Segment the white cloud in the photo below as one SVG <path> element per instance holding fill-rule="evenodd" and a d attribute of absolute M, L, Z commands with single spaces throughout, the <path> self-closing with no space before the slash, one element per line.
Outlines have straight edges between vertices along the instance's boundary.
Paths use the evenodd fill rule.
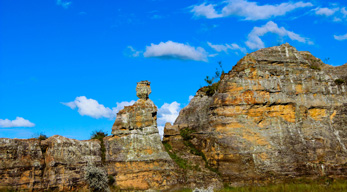
<path fill-rule="evenodd" d="M 347 40 L 347 33 L 344 35 L 334 35 L 334 37 L 335 39 L 340 41 L 345 40 Z"/>
<path fill-rule="evenodd" d="M 180 107 L 181 104 L 175 101 L 170 104 L 169 103 L 165 103 L 159 108 L 158 113 L 158 125 L 165 125 L 166 122 L 174 123 L 174 122 L 178 116 L 179 115 Z"/>
<path fill-rule="evenodd" d="M 190 95 L 189 98 L 188 102 L 189 101 L 190 102 L 192 98 L 193 100 L 194 96 L 192 95 Z"/>
<path fill-rule="evenodd" d="M 332 8 L 334 9 L 326 8 L 319 8 L 315 9 L 316 16 L 317 15 L 328 16 L 334 15 L 333 14 L 339 10 L 339 8 Z"/>
<path fill-rule="evenodd" d="M 268 33 L 273 33 L 283 37 L 287 36 L 292 40 L 298 41 L 304 43 L 312 44 L 314 43 L 307 38 L 303 37 L 291 31 L 286 30 L 283 26 L 279 28 L 277 24 L 271 21 L 269 21 L 264 25 L 260 27 L 254 27 L 252 31 L 249 33 L 248 37 L 248 41 L 246 41 L 246 45 L 251 49 L 258 49 L 263 48 L 265 47 L 264 43 L 261 39 L 260 37 L 263 36 Z"/>
<path fill-rule="evenodd" d="M 164 129 L 165 123 L 169 122 L 172 124 L 173 124 L 178 116 L 181 109 L 180 106 L 181 104 L 175 101 L 170 104 L 169 103 L 165 103 L 159 108 L 158 113 L 158 127 L 159 133 L 161 136 L 162 139 L 164 133 Z"/>
<path fill-rule="evenodd" d="M 198 16 L 203 16 L 209 19 L 223 17 L 223 15 L 221 14 L 217 14 L 217 13 L 214 7 L 217 6 L 212 4 L 206 5 L 206 3 L 202 3 L 204 4 L 192 6 L 192 8 L 190 12 L 194 13 L 194 16 L 200 17 Z"/>
<path fill-rule="evenodd" d="M 143 55 L 145 56 L 143 57 L 154 57 L 166 59 L 171 59 L 188 60 L 203 61 L 207 61 L 207 58 L 208 54 L 203 48 L 199 47 L 196 48 L 189 45 L 168 41 L 166 42 L 160 42 L 160 43 L 156 45 L 152 43 L 150 46 L 146 46 L 146 50 Z"/>
<path fill-rule="evenodd" d="M 228 53 L 229 48 L 231 50 L 236 50 L 236 51 L 238 50 L 242 52 L 242 53 L 246 53 L 247 52 L 246 48 L 242 47 L 241 47 L 238 45 L 234 43 L 233 44 L 217 45 L 213 45 L 212 43 L 208 42 L 207 42 L 209 46 L 218 52 L 222 52 L 223 51 L 227 53 Z"/>
<path fill-rule="evenodd" d="M 125 102 L 116 103 L 117 107 L 110 108 L 98 103 L 99 102 L 93 99 L 89 99 L 84 96 L 76 97 L 75 101 L 64 103 L 62 101 L 62 105 L 63 104 L 71 108 L 71 109 L 75 109 L 77 106 L 79 114 L 83 116 L 89 116 L 97 119 L 102 117 L 111 119 L 115 118 L 119 110 L 123 109 L 125 105 L 126 106 L 131 105 L 136 102 L 134 101 L 129 101 L 131 102 L 123 101 Z"/>
<path fill-rule="evenodd" d="M 196 16 L 203 16 L 210 19 L 231 16 L 237 16 L 242 17 L 246 20 L 257 20 L 268 19 L 272 17 L 281 16 L 285 15 L 285 14 L 298 8 L 310 7 L 313 6 L 311 3 L 305 3 L 301 1 L 296 3 L 288 2 L 289 3 L 284 3 L 273 5 L 265 4 L 267 5 L 258 5 L 257 2 L 249 2 L 246 0 L 229 0 L 224 2 L 224 6 L 220 12 L 216 11 L 215 6 L 217 6 L 212 4 L 206 5 L 206 3 L 199 5 L 192 6 L 191 12 Z"/>
<path fill-rule="evenodd" d="M 66 9 L 70 7 L 72 3 L 73 2 L 68 2 L 60 0 L 57 0 L 56 3 L 57 5 L 61 6 Z"/>
<path fill-rule="evenodd" d="M 0 127 L 29 127 L 34 127 L 35 125 L 35 124 L 21 117 L 16 117 L 16 119 L 14 120 L 4 119 L 0 119 Z"/>
<path fill-rule="evenodd" d="M 133 57 L 139 57 L 142 51 L 138 51 L 136 50 L 131 46 L 127 46 L 127 53 L 128 51 L 127 55 Z"/>

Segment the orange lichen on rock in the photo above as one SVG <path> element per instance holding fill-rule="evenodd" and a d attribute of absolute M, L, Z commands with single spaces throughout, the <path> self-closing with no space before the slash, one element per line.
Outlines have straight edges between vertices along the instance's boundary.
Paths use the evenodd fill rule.
<path fill-rule="evenodd" d="M 325 109 L 317 108 L 313 108 L 308 110 L 308 115 L 312 118 L 317 121 L 319 121 L 323 120 L 324 117 L 327 117 L 327 110 Z"/>

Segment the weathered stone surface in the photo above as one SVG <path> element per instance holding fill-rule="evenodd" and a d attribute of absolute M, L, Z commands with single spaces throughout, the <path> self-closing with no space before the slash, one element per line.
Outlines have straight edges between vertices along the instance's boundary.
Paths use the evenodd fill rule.
<path fill-rule="evenodd" d="M 176 167 L 174 163 L 162 145 L 157 127 L 157 108 L 154 104 L 148 97 L 150 89 L 148 81 L 143 81 L 137 84 L 137 94 L 140 99 L 131 106 L 127 106 L 117 114 L 117 118 L 113 126 L 112 131 L 113 136 L 107 137 L 104 140 L 106 151 L 106 159 L 107 169 L 109 174 L 115 176 L 117 184 L 121 189 L 133 189 L 144 190 L 151 189 L 162 190 L 167 189 L 177 184 L 177 173 L 175 173 Z"/>
<path fill-rule="evenodd" d="M 137 92 L 136 95 L 137 95 L 139 99 L 147 100 L 149 97 L 150 92 L 151 94 L 150 82 L 148 81 L 142 81 L 137 83 L 136 92 Z"/>
<path fill-rule="evenodd" d="M 73 190 L 86 185 L 83 180 L 84 168 L 88 162 L 103 168 L 116 179 L 116 185 L 122 189 L 141 190 L 167 190 L 183 187 L 221 187 L 223 182 L 233 185 L 254 184 L 295 177 L 330 176 L 347 178 L 347 64 L 337 67 L 328 66 L 307 51 L 298 51 L 287 43 L 280 46 L 263 49 L 247 55 L 237 63 L 229 73 L 223 74 L 214 94 L 206 94 L 206 87 L 199 89 L 189 105 L 182 110 L 174 125 L 167 123 L 164 132 L 163 147 L 157 128 L 157 108 L 148 97 L 151 92 L 149 81 L 139 82 L 136 89 L 139 99 L 134 105 L 126 107 L 118 113 L 117 118 L 112 128 L 112 136 L 104 138 L 103 143 L 97 140 L 80 141 L 59 136 L 53 136 L 43 141 L 35 139 L 12 139 L 0 138 L 0 187 L 12 187 L 16 189 L 41 190 Z M 177 165 L 171 158 L 175 159 Z"/>
<path fill-rule="evenodd" d="M 41 189 L 43 184 L 42 179 L 43 171 L 45 167 L 44 162 L 42 151 L 40 145 L 40 141 L 35 139 L 14 139 L 0 138 L 0 187 L 9 187 L 25 189 L 32 189 L 34 190 Z"/>
<path fill-rule="evenodd" d="M 118 112 L 116 120 L 112 128 L 112 134 L 116 135 L 119 134 L 123 133 L 124 134 L 134 129 L 140 129 L 146 127 L 152 127 L 157 130 L 157 108 L 154 104 L 150 99 L 145 100 L 141 99 L 137 100 L 132 106 L 125 106 L 124 109 Z"/>
<path fill-rule="evenodd" d="M 345 106 L 347 102 L 346 84 L 338 85 L 333 81 L 340 76 L 329 71 L 337 69 L 326 65 L 308 52 L 299 52 L 287 43 L 280 46 L 263 49 L 247 55 L 236 64 L 231 71 L 221 78 L 218 88 L 217 93 L 210 97 L 203 93 L 204 89 L 200 89 L 187 107 L 181 110 L 180 114 L 173 126 L 165 128 L 164 140 L 172 145 L 174 151 L 184 156 L 191 155 L 191 151 L 187 150 L 184 145 L 180 144 L 184 140 L 183 136 L 172 134 L 185 130 L 191 130 L 189 141 L 206 156 L 209 165 L 217 170 L 224 181 L 234 185 L 263 181 L 265 182 L 273 178 L 326 175 L 347 176 L 347 153 L 346 149 L 347 141 L 347 130 Z M 191 157 L 191 161 L 196 161 Z"/>
<path fill-rule="evenodd" d="M 50 189 L 57 189 L 61 191 L 72 190 L 85 185 L 83 178 L 84 174 L 83 170 L 87 163 L 92 163 L 97 166 L 101 166 L 101 157 L 100 142 L 96 140 L 81 141 L 67 138 L 58 135 L 48 138 L 47 140 L 41 141 L 37 139 L 28 139 L 24 140 L 20 139 L 12 139 L 0 138 L 0 187 L 10 187 L 16 189 L 45 190 Z"/>
<path fill-rule="evenodd" d="M 84 169 L 87 164 L 90 163 L 96 166 L 101 166 L 101 156 L 100 141 L 96 140 L 87 140 L 83 141 L 72 139 L 67 138 L 57 135 L 51 137 L 46 140 L 42 141 L 42 146 L 46 148 L 45 157 L 45 168 L 43 176 L 44 182 L 47 187 L 45 187 L 46 189 L 71 190 L 75 189 L 82 186 L 86 185 L 86 184 L 83 178 L 84 176 Z"/>

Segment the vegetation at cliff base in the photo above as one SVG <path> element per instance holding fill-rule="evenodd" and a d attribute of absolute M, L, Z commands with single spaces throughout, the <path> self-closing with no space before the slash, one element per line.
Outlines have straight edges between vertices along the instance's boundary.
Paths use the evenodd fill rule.
<path fill-rule="evenodd" d="M 109 185 L 109 179 L 107 175 L 106 171 L 99 167 L 94 166 L 89 164 L 89 165 L 85 167 L 84 174 L 84 178 L 88 185 L 91 191 L 96 192 L 106 192 L 110 191 L 109 188 L 108 183 Z"/>
<path fill-rule="evenodd" d="M 338 180 L 330 182 L 326 182 L 319 180 L 318 181 L 300 182 L 293 182 L 278 184 L 272 184 L 264 186 L 256 186 L 234 187 L 227 187 L 227 186 L 220 190 L 216 190 L 214 191 L 221 192 L 329 192 L 327 191 L 336 192 L 343 192 L 347 191 L 347 181 L 345 180 Z"/>
<path fill-rule="evenodd" d="M 168 153 L 172 160 L 173 159 L 179 167 L 185 170 L 186 169 L 192 167 L 188 164 L 187 160 L 183 159 L 177 155 L 177 154 L 173 152 L 172 147 L 169 143 L 165 142 L 163 142 L 163 144 L 165 148 L 165 149 Z"/>
<path fill-rule="evenodd" d="M 254 186 L 234 187 L 224 186 L 223 188 L 218 190 L 216 189 L 213 191 L 218 192 L 331 192 L 343 192 L 347 191 L 347 180 L 336 180 L 326 179 L 328 180 L 323 179 L 314 180 L 314 181 L 310 180 L 302 181 L 300 180 L 293 182 L 292 181 L 287 183 L 277 184 L 271 184 L 263 186 Z M 176 190 L 175 192 L 192 192 L 195 190 L 183 188 L 185 189 Z M 331 182 L 326 182 L 329 181 Z"/>

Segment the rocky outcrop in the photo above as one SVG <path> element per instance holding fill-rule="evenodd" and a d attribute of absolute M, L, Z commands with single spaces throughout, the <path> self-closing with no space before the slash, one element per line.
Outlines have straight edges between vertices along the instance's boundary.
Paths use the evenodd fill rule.
<path fill-rule="evenodd" d="M 49 138 L 47 140 L 41 141 L 37 139 L 29 139 L 25 140 L 17 139 L 12 139 L 0 138 L 0 187 L 8 187 L 16 189 L 45 190 L 52 190 L 56 189 L 61 191 L 66 190 L 72 190 L 85 185 L 83 178 L 84 174 L 84 168 L 89 162 L 97 166 L 101 166 L 101 160 L 100 143 L 96 140 L 82 141 L 71 139 L 56 135 Z"/>
<path fill-rule="evenodd" d="M 12 139 L 0 138 L 0 187 L 9 187 L 25 189 L 34 189 L 34 190 L 42 188 L 42 179 L 43 171 L 45 167 L 43 153 L 40 146 L 40 141 L 35 139 Z"/>
<path fill-rule="evenodd" d="M 346 84 L 337 85 L 335 81 L 340 75 L 329 72 L 337 69 L 323 63 L 308 52 L 299 52 L 287 43 L 280 46 L 263 49 L 247 55 L 237 63 L 229 73 L 223 75 L 217 85 L 216 93 L 211 96 L 205 93 L 208 87 L 200 89 L 187 107 L 182 109 L 179 116 L 173 125 L 166 126 L 164 132 L 164 141 L 172 145 L 172 150 L 188 161 L 195 162 L 196 155 L 192 154 L 192 147 L 203 153 L 198 156 L 205 156 L 208 166 L 220 175 L 224 182 L 235 185 L 258 182 L 267 182 L 271 180 L 291 177 L 324 175 L 347 176 L 347 123 L 347 114 L 345 108 L 347 104 Z"/>
<path fill-rule="evenodd" d="M 339 67 L 333 67 L 324 63 L 307 51 L 298 51 L 287 43 L 280 46 L 263 49 L 247 55 L 238 62 L 230 72 L 221 75 L 220 81 L 212 85 L 199 89 L 189 105 L 182 109 L 174 124 L 167 123 L 165 127 L 163 143 L 160 139 L 157 127 L 157 108 L 149 98 L 151 90 L 149 81 L 138 82 L 136 89 L 139 100 L 119 112 L 112 128 L 112 135 L 99 140 L 80 141 L 55 135 L 45 140 L 31 139 L 12 139 L 0 138 L 0 188 L 8 188 L 30 190 L 57 190 L 61 191 L 74 190 L 86 186 L 84 179 L 86 165 L 91 164 L 104 170 L 117 181 L 113 184 L 121 189 L 130 190 L 170 190 L 184 187 L 195 188 L 220 187 L 225 183 L 232 185 L 257 184 L 284 180 L 288 178 L 325 176 L 347 178 L 347 64 Z"/>
<path fill-rule="evenodd" d="M 142 190 L 151 189 L 162 190 L 167 189 L 177 184 L 178 180 L 175 164 L 163 147 L 157 127 L 157 108 L 149 98 L 151 91 L 149 81 L 142 81 L 138 83 L 136 90 L 139 100 L 135 102 L 132 106 L 127 106 L 117 114 L 117 118 L 112 128 L 112 132 L 113 136 L 107 137 L 104 140 L 106 151 L 106 164 L 109 175 L 115 176 L 118 187 L 122 189 L 133 189 Z"/>

